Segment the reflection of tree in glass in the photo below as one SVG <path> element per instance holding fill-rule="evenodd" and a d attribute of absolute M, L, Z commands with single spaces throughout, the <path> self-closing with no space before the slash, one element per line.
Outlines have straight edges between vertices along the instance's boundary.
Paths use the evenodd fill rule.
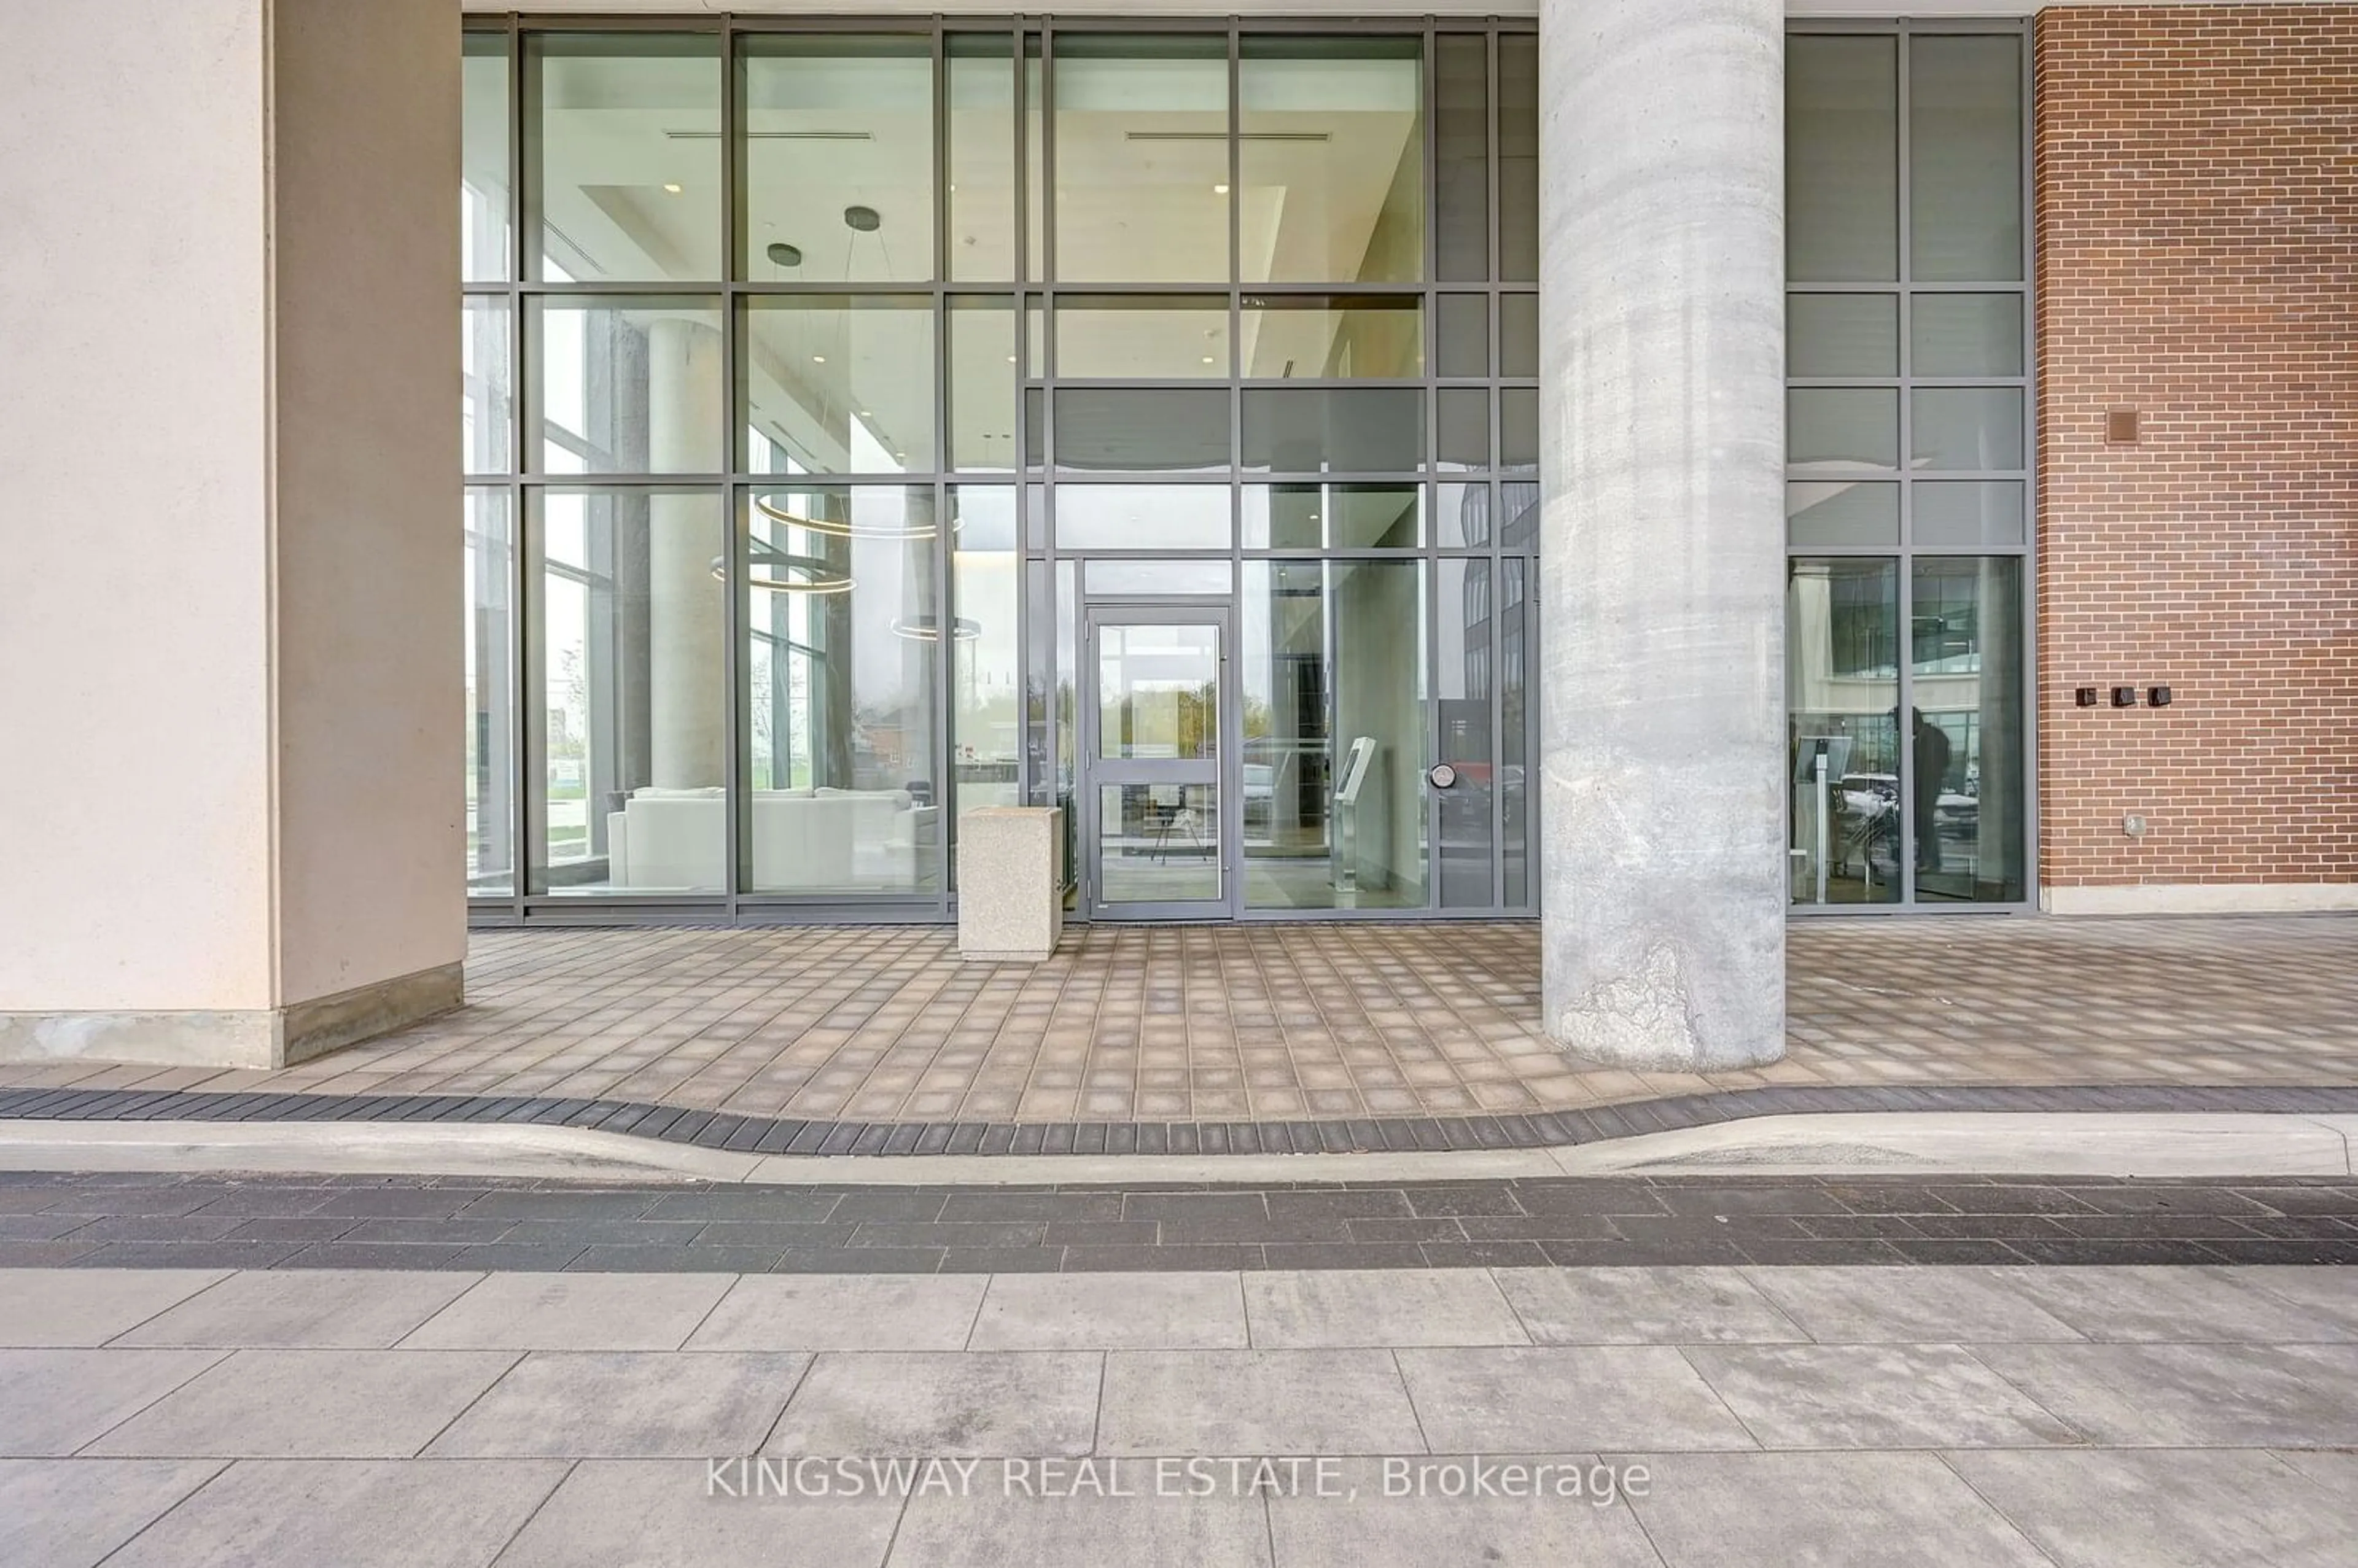
<path fill-rule="evenodd" d="M 553 732 L 547 738 L 547 755 L 552 759 L 564 758 L 579 762 L 585 757 L 587 736 L 587 679 L 583 650 L 579 645 L 563 648 L 559 655 L 562 705 L 554 715 Z"/>
<path fill-rule="evenodd" d="M 1214 755 L 1212 741 L 1217 726 L 1217 698 L 1214 686 L 1206 681 L 1193 687 L 1171 687 L 1125 693 L 1119 708 L 1121 735 L 1131 755 L 1195 758 Z"/>

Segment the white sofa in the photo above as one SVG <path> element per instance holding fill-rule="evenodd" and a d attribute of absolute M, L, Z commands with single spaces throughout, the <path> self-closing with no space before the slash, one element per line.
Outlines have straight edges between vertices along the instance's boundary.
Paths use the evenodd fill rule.
<path fill-rule="evenodd" d="M 784 892 L 877 891 L 918 887 L 930 874 L 938 808 L 918 806 L 906 791 L 850 791 L 822 787 L 815 790 L 756 791 L 751 799 L 751 889 Z M 607 814 L 610 878 L 617 889 L 713 891 L 725 887 L 726 798 L 721 789 L 663 789 L 650 786 L 633 792 L 622 810 Z"/>

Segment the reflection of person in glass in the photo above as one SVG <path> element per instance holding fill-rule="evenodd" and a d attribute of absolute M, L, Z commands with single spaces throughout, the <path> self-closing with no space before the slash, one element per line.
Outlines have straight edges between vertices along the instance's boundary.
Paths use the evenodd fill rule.
<path fill-rule="evenodd" d="M 1942 856 L 1937 809 L 1952 755 L 1952 744 L 1945 731 L 1938 723 L 1928 721 L 1919 708 L 1911 709 L 1914 752 L 1913 792 L 1916 869 L 1920 873 L 1942 870 Z"/>

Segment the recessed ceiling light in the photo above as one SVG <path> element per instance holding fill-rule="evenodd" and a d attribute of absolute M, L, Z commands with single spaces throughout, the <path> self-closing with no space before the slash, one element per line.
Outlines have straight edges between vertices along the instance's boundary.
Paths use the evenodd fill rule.
<path fill-rule="evenodd" d="M 1227 195 L 1230 187 L 1225 183 L 1214 184 L 1213 190 L 1215 194 Z"/>
<path fill-rule="evenodd" d="M 662 188 L 667 194 L 679 195 L 684 191 L 681 184 L 674 182 L 665 182 Z"/>
<path fill-rule="evenodd" d="M 871 411 L 863 409 L 859 412 L 859 416 L 862 418 L 869 418 L 873 417 Z"/>
<path fill-rule="evenodd" d="M 1214 356 L 1206 355 L 1202 357 L 1201 362 L 1206 364 L 1211 364 L 1215 362 Z"/>
<path fill-rule="evenodd" d="M 1008 362 L 1012 363 L 1017 362 L 1017 356 L 1011 354 L 1005 357 Z"/>
<path fill-rule="evenodd" d="M 823 364 L 827 362 L 824 355 L 814 354 L 812 357 L 814 362 Z"/>

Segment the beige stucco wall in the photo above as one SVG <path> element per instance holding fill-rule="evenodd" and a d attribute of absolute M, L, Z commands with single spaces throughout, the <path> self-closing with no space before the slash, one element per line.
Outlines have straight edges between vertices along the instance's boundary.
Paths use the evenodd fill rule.
<path fill-rule="evenodd" d="M 276 0 L 274 36 L 277 689 L 281 1002 L 296 1002 L 463 958 L 463 587 L 459 521 L 460 13 L 455 0 Z"/>
<path fill-rule="evenodd" d="M 456 523 L 458 0 L 0 0 L 0 1013 L 171 1012 L 275 1009 L 462 958 L 460 580 Z"/>
<path fill-rule="evenodd" d="M 269 576 L 265 440 L 266 319 L 263 0 L 110 0 L 103 6 L 0 0 L 0 1010 L 256 1008 L 271 999 Z"/>

